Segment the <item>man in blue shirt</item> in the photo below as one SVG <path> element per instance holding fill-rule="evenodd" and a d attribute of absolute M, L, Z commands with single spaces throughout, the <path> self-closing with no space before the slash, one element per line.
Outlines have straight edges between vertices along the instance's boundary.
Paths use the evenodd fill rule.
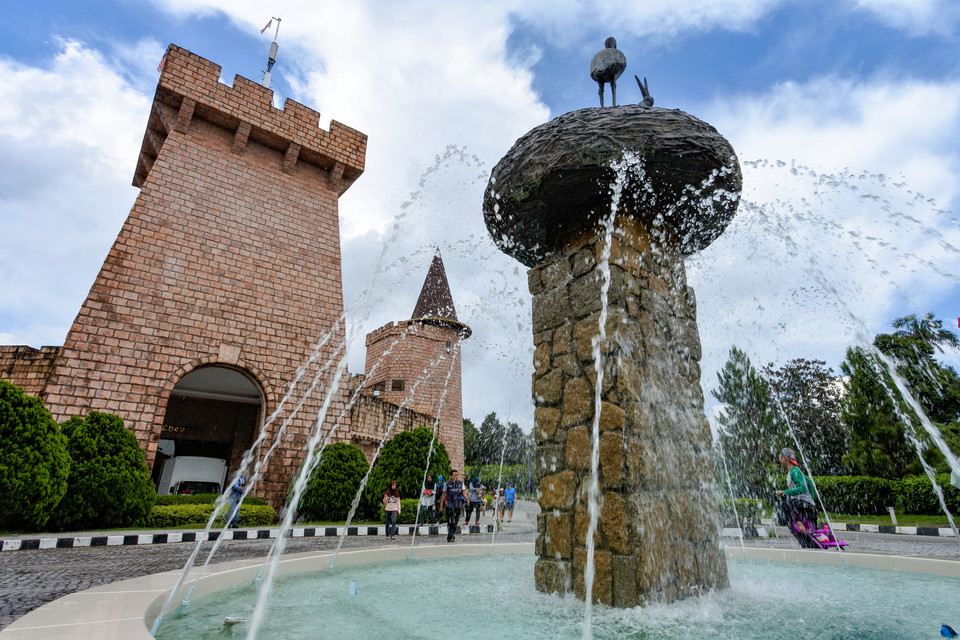
<path fill-rule="evenodd" d="M 512 521 L 512 516 L 515 504 L 516 489 L 508 482 L 504 491 L 505 505 L 505 509 L 508 513 L 508 521 Z"/>
<path fill-rule="evenodd" d="M 461 508 L 464 502 L 468 499 L 467 492 L 462 482 L 458 477 L 458 472 L 452 469 L 451 478 L 444 486 L 441 502 L 441 506 L 445 511 L 448 529 L 447 536 L 447 542 L 454 542 Z"/>

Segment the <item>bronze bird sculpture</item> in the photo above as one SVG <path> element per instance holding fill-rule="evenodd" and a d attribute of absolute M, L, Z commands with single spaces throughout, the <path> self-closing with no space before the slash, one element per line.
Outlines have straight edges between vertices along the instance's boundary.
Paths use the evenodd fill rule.
<path fill-rule="evenodd" d="M 599 84 L 600 107 L 604 107 L 604 82 L 610 82 L 613 106 L 616 106 L 616 81 L 626 67 L 626 56 L 616 48 L 616 39 L 609 36 L 605 41 L 605 48 L 596 54 L 591 61 L 590 72 L 591 78 Z"/>

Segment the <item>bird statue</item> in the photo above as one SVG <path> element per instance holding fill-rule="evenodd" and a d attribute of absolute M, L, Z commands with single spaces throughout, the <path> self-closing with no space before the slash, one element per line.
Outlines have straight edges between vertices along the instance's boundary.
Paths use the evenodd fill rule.
<path fill-rule="evenodd" d="M 650 95 L 646 77 L 644 78 L 642 83 L 637 75 L 634 75 L 643 96 L 643 101 L 642 99 L 641 104 L 647 107 L 652 107 L 654 104 L 654 100 L 651 95 Z"/>
<path fill-rule="evenodd" d="M 625 55 L 616 48 L 616 39 L 609 36 L 605 41 L 605 48 L 596 54 L 591 61 L 590 70 L 591 78 L 599 84 L 600 107 L 604 107 L 604 82 L 610 82 L 613 106 L 616 106 L 616 80 L 623 72 L 627 63 Z"/>

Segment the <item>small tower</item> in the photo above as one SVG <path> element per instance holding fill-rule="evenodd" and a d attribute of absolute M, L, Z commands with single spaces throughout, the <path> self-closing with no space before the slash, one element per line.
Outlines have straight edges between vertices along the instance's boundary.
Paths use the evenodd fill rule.
<path fill-rule="evenodd" d="M 366 366 L 367 384 L 382 400 L 440 418 L 439 437 L 444 444 L 454 468 L 463 470 L 463 429 L 461 359 L 460 341 L 471 336 L 471 328 L 458 319 L 439 249 L 434 256 L 410 320 L 386 325 L 368 334 L 366 338 Z"/>

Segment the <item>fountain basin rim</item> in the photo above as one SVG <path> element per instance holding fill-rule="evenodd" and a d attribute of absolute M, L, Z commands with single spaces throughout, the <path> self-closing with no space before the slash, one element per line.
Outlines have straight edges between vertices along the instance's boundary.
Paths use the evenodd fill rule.
<path fill-rule="evenodd" d="M 103 640 L 152 640 L 149 630 L 179 578 L 181 571 L 170 571 L 112 583 L 67 595 L 38 608 L 15 621 L 0 632 L 0 640 L 71 640 L 78 637 L 96 637 Z M 725 554 L 728 559 L 772 561 L 790 564 L 810 564 L 828 566 L 844 566 L 887 571 L 929 574 L 960 579 L 960 561 L 922 557 L 796 549 L 775 549 L 756 547 L 726 547 Z M 210 565 L 193 594 L 194 598 L 254 580 L 264 561 L 263 557 Z M 484 556 L 492 553 L 534 555 L 534 543 L 515 543 L 479 544 L 469 543 L 453 545 L 426 545 L 413 548 L 414 559 L 474 556 Z M 337 566 L 344 566 L 406 560 L 410 553 L 410 547 L 379 547 L 342 551 L 337 558 Z M 284 576 L 326 570 L 334 551 L 285 554 L 280 561 L 279 575 Z M 176 609 L 192 583 L 187 581 L 173 602 Z M 190 575 L 196 577 L 197 568 Z"/>

